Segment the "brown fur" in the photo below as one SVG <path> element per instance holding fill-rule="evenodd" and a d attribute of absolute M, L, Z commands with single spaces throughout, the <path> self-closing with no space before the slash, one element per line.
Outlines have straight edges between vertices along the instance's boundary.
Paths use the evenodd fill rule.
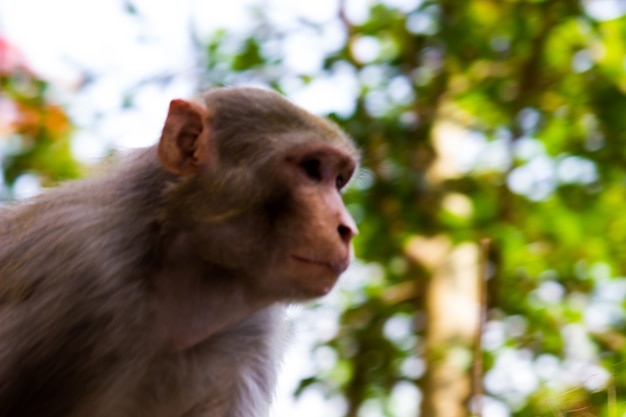
<path fill-rule="evenodd" d="M 173 101 L 159 145 L 138 151 L 106 175 L 65 185 L 25 202 L 0 209 L 0 417 L 142 417 L 242 417 L 267 415 L 283 338 L 282 313 L 284 303 L 316 297 L 328 291 L 347 263 L 350 239 L 356 231 L 335 190 L 302 174 L 300 161 L 313 155 L 335 172 L 350 176 L 357 156 L 353 145 L 337 127 L 294 106 L 275 93 L 255 89 L 214 89 L 193 102 Z"/>

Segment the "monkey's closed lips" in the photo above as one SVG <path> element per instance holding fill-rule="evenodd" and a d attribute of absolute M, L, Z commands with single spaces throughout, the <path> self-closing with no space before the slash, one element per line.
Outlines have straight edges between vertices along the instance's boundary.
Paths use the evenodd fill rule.
<path fill-rule="evenodd" d="M 292 258 L 300 262 L 305 263 L 316 265 L 327 268 L 338 274 L 343 273 L 347 269 L 348 265 L 348 261 L 343 261 L 339 263 L 326 262 L 313 259 L 306 258 L 298 255 L 292 255 Z"/>

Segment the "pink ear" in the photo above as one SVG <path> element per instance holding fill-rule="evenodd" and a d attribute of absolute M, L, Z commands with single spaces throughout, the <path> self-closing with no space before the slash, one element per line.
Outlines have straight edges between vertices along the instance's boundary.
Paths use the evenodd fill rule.
<path fill-rule="evenodd" d="M 158 156 L 163 166 L 171 172 L 177 175 L 191 175 L 199 173 L 208 163 L 210 158 L 209 145 L 210 138 L 208 121 L 209 117 L 208 111 L 199 105 L 194 103 L 179 99 L 175 99 L 171 102 L 158 147 Z"/>

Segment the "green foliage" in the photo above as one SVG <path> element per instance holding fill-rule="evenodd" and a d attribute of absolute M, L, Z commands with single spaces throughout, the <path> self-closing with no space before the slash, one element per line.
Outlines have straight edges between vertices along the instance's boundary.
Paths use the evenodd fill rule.
<path fill-rule="evenodd" d="M 10 118 L 5 120 L 6 126 L 2 126 L 0 134 L 0 143 L 6 150 L 1 165 L 3 178 L 9 192 L 20 175 L 27 173 L 37 175 L 43 185 L 49 186 L 65 179 L 78 177 L 80 168 L 71 153 L 70 144 L 72 125 L 64 110 L 50 99 L 48 83 L 24 67 L 17 67 L 9 71 L 0 72 L 0 101 L 9 112 Z"/>

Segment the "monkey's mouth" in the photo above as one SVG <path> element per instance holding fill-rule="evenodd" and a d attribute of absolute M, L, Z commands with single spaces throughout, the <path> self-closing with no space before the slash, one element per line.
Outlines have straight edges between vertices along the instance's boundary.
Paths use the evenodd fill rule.
<path fill-rule="evenodd" d="M 310 264 L 317 265 L 327 268 L 338 275 L 342 273 L 346 270 L 348 266 L 348 262 L 342 262 L 338 263 L 328 262 L 308 258 L 293 254 L 290 256 L 297 261 Z"/>

